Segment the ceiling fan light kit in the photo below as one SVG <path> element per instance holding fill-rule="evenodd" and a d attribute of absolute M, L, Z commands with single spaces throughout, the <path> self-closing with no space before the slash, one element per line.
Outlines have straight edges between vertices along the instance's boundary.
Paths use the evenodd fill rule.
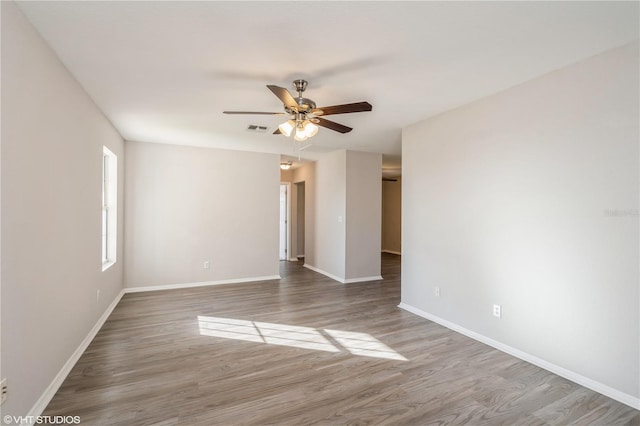
<path fill-rule="evenodd" d="M 296 130 L 295 134 L 294 139 L 299 142 L 304 141 L 311 137 L 315 136 L 318 133 L 319 127 L 314 124 L 308 120 L 303 121 L 305 122 L 298 122 L 296 125 Z M 290 132 L 288 133 L 282 132 L 285 136 L 289 136 Z M 287 125 L 288 123 L 282 123 Z"/>
<path fill-rule="evenodd" d="M 353 128 L 319 117 L 328 115 L 371 111 L 373 106 L 366 101 L 318 108 L 313 100 L 303 97 L 302 93 L 307 89 L 308 81 L 301 79 L 293 80 L 293 85 L 298 94 L 297 98 L 293 97 L 287 89 L 273 85 L 266 85 L 283 103 L 285 114 L 291 116 L 287 121 L 279 125 L 274 134 L 282 134 L 289 138 L 293 132 L 295 141 L 301 142 L 316 135 L 319 130 L 318 125 L 343 134 L 350 132 Z M 225 114 L 248 114 L 271 115 L 284 115 L 283 113 L 234 111 L 224 111 Z"/>

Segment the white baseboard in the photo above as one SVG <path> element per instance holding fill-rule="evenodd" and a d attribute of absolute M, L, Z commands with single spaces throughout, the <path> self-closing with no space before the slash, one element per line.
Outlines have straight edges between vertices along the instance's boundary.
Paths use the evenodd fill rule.
<path fill-rule="evenodd" d="M 375 281 L 381 280 L 384 278 L 380 275 L 376 275 L 378 276 L 363 277 L 346 279 L 342 282 L 346 284 L 360 282 Z"/>
<path fill-rule="evenodd" d="M 382 253 L 387 253 L 397 255 L 401 255 L 401 252 L 394 251 L 388 250 L 384 249 L 386 250 L 381 250 Z"/>
<path fill-rule="evenodd" d="M 344 279 L 335 275 L 318 268 L 309 264 L 305 263 L 303 266 L 313 271 L 321 274 L 341 283 L 343 283 Z"/>
<path fill-rule="evenodd" d="M 72 369 L 106 321 L 125 293 L 122 289 L 99 319 L 67 361 L 27 414 L 27 416 L 40 416 L 62 384 Z"/>
<path fill-rule="evenodd" d="M 298 258 L 290 258 L 289 261 L 297 262 L 298 260 Z"/>
<path fill-rule="evenodd" d="M 128 287 L 124 289 L 124 293 L 131 293 L 152 291 L 165 290 L 188 288 L 218 285 L 244 283 L 258 281 L 276 280 L 281 279 L 281 275 L 273 275 L 269 276 L 264 276 L 233 279 L 213 281 L 189 283 L 185 283 L 151 286 Z"/>
<path fill-rule="evenodd" d="M 611 398 L 640 411 L 640 399 L 577 373 L 554 364 L 530 354 L 497 341 L 473 331 L 412 306 L 402 302 L 397 306 L 400 308 L 424 318 L 439 324 L 454 331 L 493 347 L 501 351 L 542 368 L 601 394 Z"/>
<path fill-rule="evenodd" d="M 305 263 L 303 266 L 315 272 L 317 272 L 330 278 L 341 283 L 346 284 L 360 282 L 381 280 L 384 279 L 380 275 L 368 277 L 363 277 L 347 279 L 340 277 L 330 273 L 311 265 Z"/>

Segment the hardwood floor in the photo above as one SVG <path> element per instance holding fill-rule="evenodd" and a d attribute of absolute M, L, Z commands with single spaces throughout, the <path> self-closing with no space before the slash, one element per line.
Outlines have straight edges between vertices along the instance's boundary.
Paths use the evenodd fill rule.
<path fill-rule="evenodd" d="M 397 308 L 400 298 L 400 263 L 397 255 L 383 254 L 383 281 L 343 285 L 302 267 L 300 262 L 281 262 L 281 280 L 141 293 L 126 294 L 51 401 L 43 415 L 80 415 L 83 425 L 341 425 L 345 424 L 436 425 L 460 424 L 481 425 L 640 425 L 640 412 L 546 371 Z"/>

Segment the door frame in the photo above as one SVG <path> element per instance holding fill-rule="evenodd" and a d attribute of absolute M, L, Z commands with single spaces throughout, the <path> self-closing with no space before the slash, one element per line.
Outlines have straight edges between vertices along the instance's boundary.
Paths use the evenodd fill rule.
<path fill-rule="evenodd" d="M 279 243 L 278 252 L 278 256 L 279 260 L 283 260 L 290 261 L 291 239 L 291 182 L 280 182 L 280 189 L 282 186 L 286 186 L 286 208 L 285 206 L 286 214 L 286 232 L 285 245 L 286 243 L 285 252 L 286 254 L 285 259 L 280 259 L 280 238 L 278 238 Z M 280 233 L 281 229 L 280 228 L 280 216 L 279 219 L 279 227 L 278 232 Z"/>

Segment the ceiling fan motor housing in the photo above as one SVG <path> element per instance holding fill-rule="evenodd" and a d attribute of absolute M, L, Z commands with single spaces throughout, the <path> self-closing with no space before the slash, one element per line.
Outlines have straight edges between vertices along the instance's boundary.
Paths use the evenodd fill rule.
<path fill-rule="evenodd" d="M 290 114 L 303 113 L 307 113 L 316 108 L 316 103 L 312 100 L 307 98 L 303 98 L 299 97 L 300 98 L 294 98 L 298 104 L 296 112 L 294 109 L 287 107 L 285 104 L 285 111 Z"/>
<path fill-rule="evenodd" d="M 295 89 L 298 93 L 298 97 L 293 99 L 297 102 L 297 111 L 293 108 L 291 108 L 286 105 L 284 105 L 286 112 L 290 114 L 305 114 L 316 108 L 316 104 L 313 100 L 306 98 L 302 97 L 302 93 L 306 90 L 308 84 L 307 80 L 299 79 L 293 81 L 293 85 Z"/>
<path fill-rule="evenodd" d="M 308 83 L 306 80 L 300 79 L 298 79 L 293 81 L 293 84 L 296 91 L 299 92 L 299 95 L 306 90 Z"/>

